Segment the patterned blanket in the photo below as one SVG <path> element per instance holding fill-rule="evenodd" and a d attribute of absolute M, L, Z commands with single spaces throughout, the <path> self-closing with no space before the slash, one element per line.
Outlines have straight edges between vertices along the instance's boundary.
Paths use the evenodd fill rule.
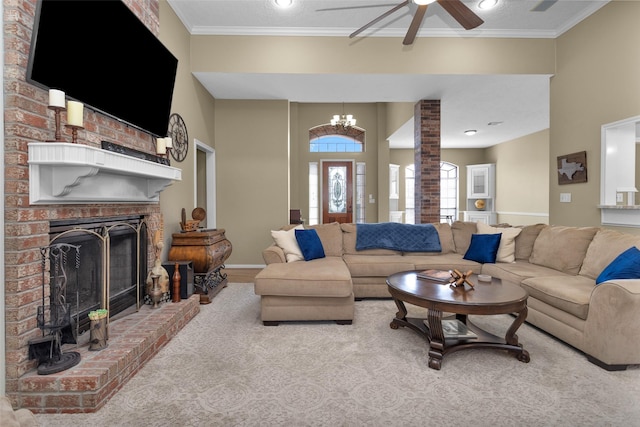
<path fill-rule="evenodd" d="M 441 252 L 441 246 L 438 233 L 435 227 L 431 224 L 404 224 L 389 222 L 369 224 L 365 223 L 356 225 L 357 234 L 356 237 L 356 249 L 360 250 L 378 248 L 391 249 L 406 252 Z"/>

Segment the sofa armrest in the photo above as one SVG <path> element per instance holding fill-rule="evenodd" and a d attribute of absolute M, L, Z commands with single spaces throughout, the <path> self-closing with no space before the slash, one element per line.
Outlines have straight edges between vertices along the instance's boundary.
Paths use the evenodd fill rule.
<path fill-rule="evenodd" d="M 272 245 L 266 248 L 262 251 L 262 255 L 264 260 L 267 265 L 274 263 L 286 263 L 286 258 L 283 249 L 273 243 Z"/>
<path fill-rule="evenodd" d="M 0 396 L 0 418 L 3 426 L 36 427 L 39 425 L 35 416 L 30 410 L 23 408 L 14 410 L 8 397 L 4 396 Z"/>
<path fill-rule="evenodd" d="M 611 280 L 596 286 L 591 296 L 588 315 L 584 333 L 584 352 L 607 365 L 617 365 L 640 364 L 640 279 L 628 279 L 626 280 Z"/>

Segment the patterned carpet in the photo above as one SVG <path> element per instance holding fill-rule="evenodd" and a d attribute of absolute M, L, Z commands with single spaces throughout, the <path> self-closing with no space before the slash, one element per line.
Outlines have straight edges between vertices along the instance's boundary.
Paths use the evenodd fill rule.
<path fill-rule="evenodd" d="M 581 353 L 526 324 L 519 329 L 520 341 L 532 356 L 530 364 L 519 362 L 512 354 L 498 350 L 468 350 L 446 355 L 440 371 L 427 368 L 427 345 L 414 332 L 406 328 L 394 330 L 388 326 L 397 309 L 391 300 L 358 300 L 353 325 L 341 326 L 330 322 L 288 323 L 266 328 L 259 320 L 259 298 L 253 293 L 253 285 L 233 283 L 221 291 L 211 304 L 201 306 L 201 312 L 96 414 L 36 415 L 42 426 L 441 426 L 640 426 L 640 367 L 618 372 L 608 372 L 588 362 Z M 513 318 L 506 316 L 473 317 L 477 324 L 497 333 L 504 331 Z"/>

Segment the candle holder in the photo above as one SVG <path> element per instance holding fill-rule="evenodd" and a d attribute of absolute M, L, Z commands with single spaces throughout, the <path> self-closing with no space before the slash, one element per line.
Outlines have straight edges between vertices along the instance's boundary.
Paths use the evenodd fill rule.
<path fill-rule="evenodd" d="M 54 111 L 55 123 L 55 132 L 53 140 L 47 140 L 47 142 L 60 142 L 64 141 L 61 135 L 61 111 L 67 110 L 65 107 L 55 106 L 49 106 L 48 108 Z"/>
<path fill-rule="evenodd" d="M 170 155 L 172 148 L 173 147 L 167 147 L 166 149 L 166 153 L 167 165 L 170 165 Z"/>
<path fill-rule="evenodd" d="M 67 124 L 66 127 L 71 129 L 72 131 L 72 143 L 75 144 L 77 143 L 77 134 L 79 129 L 84 129 L 84 127 L 82 126 L 71 125 Z"/>

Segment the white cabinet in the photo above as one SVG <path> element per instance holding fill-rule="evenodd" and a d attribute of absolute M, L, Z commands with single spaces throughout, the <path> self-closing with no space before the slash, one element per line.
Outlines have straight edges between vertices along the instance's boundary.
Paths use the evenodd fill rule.
<path fill-rule="evenodd" d="M 489 225 L 497 223 L 497 216 L 496 212 L 490 212 L 468 211 L 464 211 L 464 220 L 471 222 L 482 222 Z"/>
<path fill-rule="evenodd" d="M 468 199 L 493 198 L 495 190 L 495 164 L 483 164 L 479 165 L 467 165 L 467 195 Z"/>
<path fill-rule="evenodd" d="M 495 164 L 480 164 L 476 165 L 467 165 L 467 194 L 466 209 L 464 212 L 464 220 L 469 221 L 476 222 L 480 221 L 488 224 L 495 224 L 497 221 L 497 214 L 495 211 Z"/>

